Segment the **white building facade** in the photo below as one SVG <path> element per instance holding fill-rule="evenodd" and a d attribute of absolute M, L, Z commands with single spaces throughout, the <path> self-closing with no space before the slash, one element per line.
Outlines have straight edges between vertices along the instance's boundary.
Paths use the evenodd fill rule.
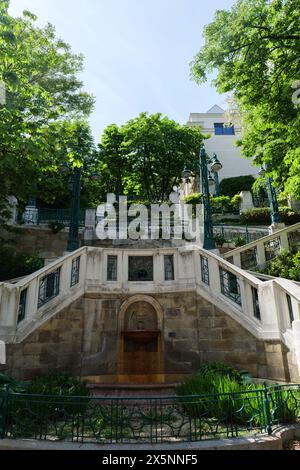
<path fill-rule="evenodd" d="M 227 178 L 250 175 L 258 177 L 259 168 L 252 165 L 252 160 L 242 157 L 240 149 L 236 145 L 236 141 L 241 138 L 241 129 L 236 126 L 229 127 L 226 125 L 227 121 L 225 114 L 225 110 L 215 104 L 210 110 L 205 113 L 191 113 L 189 118 L 188 125 L 192 127 L 197 127 L 201 128 L 202 133 L 212 135 L 209 139 L 205 140 L 205 147 L 208 154 L 211 158 L 215 152 L 224 167 L 219 174 L 220 181 Z"/>

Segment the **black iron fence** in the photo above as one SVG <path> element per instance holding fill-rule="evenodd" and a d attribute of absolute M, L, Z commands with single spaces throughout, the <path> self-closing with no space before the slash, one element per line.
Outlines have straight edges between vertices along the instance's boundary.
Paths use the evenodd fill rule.
<path fill-rule="evenodd" d="M 23 214 L 19 212 L 19 220 L 23 220 L 26 224 L 35 225 L 56 223 L 65 225 L 66 227 L 70 225 L 71 217 L 71 209 L 58 209 L 36 208 L 26 208 L 26 210 Z M 85 223 L 85 215 L 86 209 L 80 209 L 79 220 L 80 226 L 84 227 Z"/>
<path fill-rule="evenodd" d="M 15 394 L 8 391 L 0 395 L 0 438 L 44 440 L 89 443 L 129 443 L 146 442 L 155 443 L 193 441 L 221 438 L 231 438 L 267 432 L 269 435 L 277 425 L 295 423 L 300 419 L 300 385 L 290 386 L 260 387 L 230 394 L 181 396 L 172 397 L 108 398 L 49 396 L 41 395 Z"/>

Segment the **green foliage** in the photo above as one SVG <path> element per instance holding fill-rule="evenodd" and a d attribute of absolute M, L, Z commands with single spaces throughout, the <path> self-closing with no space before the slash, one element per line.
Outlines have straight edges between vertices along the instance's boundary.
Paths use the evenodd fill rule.
<path fill-rule="evenodd" d="M 212 362 L 214 363 L 205 363 L 201 365 L 197 373 L 201 375 L 199 376 L 204 376 L 212 374 L 214 374 L 221 377 L 227 376 L 232 379 L 240 383 L 243 381 L 243 376 L 245 371 L 241 371 L 228 364 L 224 363 Z"/>
<path fill-rule="evenodd" d="M 237 236 L 233 237 L 231 241 L 232 241 L 232 242 L 235 246 L 236 248 L 241 247 L 247 244 L 247 241 L 245 237 L 241 236 Z"/>
<path fill-rule="evenodd" d="M 30 274 L 41 269 L 44 265 L 44 261 L 36 255 L 30 255 L 23 253 L 16 253 L 13 246 L 7 244 L 3 244 L 0 248 L 0 281 L 4 281 L 25 276 Z"/>
<path fill-rule="evenodd" d="M 14 438 L 29 438 L 42 432 L 45 426 L 50 430 L 53 425 L 58 438 L 63 439 L 68 433 L 66 426 L 66 420 L 69 415 L 74 415 L 74 427 L 77 420 L 86 410 L 90 403 L 89 390 L 76 378 L 65 374 L 55 373 L 51 373 L 47 376 L 37 377 L 27 384 L 25 394 L 12 396 L 9 413 L 11 413 L 12 427 L 12 434 Z"/>
<path fill-rule="evenodd" d="M 76 76 L 83 71 L 83 57 L 72 53 L 70 46 L 57 37 L 53 26 L 48 24 L 43 28 L 37 26 L 36 17 L 28 12 L 21 17 L 15 18 L 8 14 L 8 2 L 2 3 L 0 13 L 0 47 L 1 51 L 0 74 L 0 81 L 4 83 L 6 90 L 6 103 L 0 106 L 0 172 L 1 176 L 0 199 L 0 224 L 5 220 L 6 199 L 8 195 L 15 195 L 22 206 L 26 203 L 30 195 L 39 195 L 42 201 L 53 202 L 59 196 L 64 197 L 68 192 L 67 180 L 58 171 L 59 165 L 67 159 L 74 166 L 78 165 L 78 154 L 80 152 L 79 165 L 85 157 L 85 148 L 80 140 L 81 149 L 78 153 L 78 129 L 87 126 L 86 120 L 93 108 L 94 98 L 83 91 L 83 84 Z M 70 154 L 65 150 L 70 148 Z"/>
<path fill-rule="evenodd" d="M 259 207 L 265 207 L 266 203 L 268 199 L 267 186 L 267 181 L 265 176 L 260 176 L 254 183 L 252 187 L 252 192 L 253 196 L 258 204 L 259 204 Z"/>
<path fill-rule="evenodd" d="M 22 393 L 26 392 L 29 384 L 29 382 L 19 381 L 14 379 L 6 374 L 0 373 L 0 393 L 6 391 L 8 391 L 16 393 Z"/>
<path fill-rule="evenodd" d="M 250 176 L 242 176 L 223 179 L 220 184 L 220 192 L 222 196 L 226 196 L 230 198 L 232 198 L 236 195 L 237 195 L 242 191 L 251 191 L 253 185 L 255 181 L 255 179 L 253 176 L 249 175 Z"/>
<path fill-rule="evenodd" d="M 186 410 L 189 414 L 195 417 L 201 415 L 214 419 L 218 419 L 224 422 L 231 422 L 248 423 L 253 418 L 254 412 L 259 406 L 257 395 L 250 392 L 259 389 L 258 385 L 251 384 L 246 384 L 244 379 L 245 371 L 239 371 L 232 367 L 221 363 L 203 365 L 197 373 L 187 378 L 177 387 L 176 392 L 179 400 L 183 403 Z M 237 394 L 242 391 L 249 391 L 249 396 L 243 394 L 243 399 L 239 400 L 238 395 L 226 395 L 229 394 Z M 190 400 L 183 397 L 194 395 L 200 395 L 197 399 L 191 398 Z M 259 424 L 261 419 L 257 416 L 253 424 Z"/>
<path fill-rule="evenodd" d="M 204 140 L 199 129 L 183 126 L 158 113 L 151 115 L 143 113 L 136 118 L 129 121 L 122 126 L 110 125 L 105 130 L 99 147 L 99 151 L 101 163 L 100 168 L 103 177 L 102 190 L 102 196 L 108 192 L 133 196 L 151 201 L 167 201 L 174 186 L 181 182 L 181 175 L 185 162 L 194 174 L 198 174 L 199 168 L 198 160 L 195 156 Z"/>
<path fill-rule="evenodd" d="M 67 374 L 61 373 L 51 373 L 47 375 L 34 378 L 30 383 L 26 392 L 30 394 L 44 395 L 67 396 L 89 396 L 89 391 L 83 383 L 78 379 Z"/>
<path fill-rule="evenodd" d="M 273 260 L 267 263 L 264 268 L 257 269 L 257 271 L 271 276 L 284 278 L 289 279 L 300 282 L 300 251 L 293 255 L 288 250 L 282 249 L 279 255 Z"/>
<path fill-rule="evenodd" d="M 187 378 L 180 384 L 176 387 L 176 394 L 179 396 L 184 396 L 204 394 L 226 393 L 230 393 L 234 391 L 240 391 L 245 389 L 245 377 L 249 375 L 245 370 L 238 370 L 232 366 L 224 363 L 205 363 L 200 368 L 197 373 Z"/>
<path fill-rule="evenodd" d="M 198 205 L 196 204 L 201 204 L 202 202 L 203 195 L 200 193 L 192 193 L 184 198 L 184 202 L 187 204 Z"/>
<path fill-rule="evenodd" d="M 231 202 L 231 204 L 234 208 L 239 209 L 240 204 L 242 200 L 241 196 L 238 194 L 236 194 L 236 195 L 232 197 Z"/>
<path fill-rule="evenodd" d="M 239 206 L 242 198 L 238 195 L 236 195 L 231 198 L 228 196 L 211 196 L 210 201 L 211 207 L 213 211 L 222 213 L 229 212 L 235 212 L 239 210 Z M 185 203 L 194 205 L 201 204 L 203 196 L 201 193 L 194 193 L 185 197 L 184 200 Z"/>
<path fill-rule="evenodd" d="M 235 104 L 230 118 L 243 126 L 243 133 L 240 143 L 244 155 L 249 158 L 255 157 L 256 164 L 266 163 L 268 167 L 268 175 L 273 177 L 276 187 L 287 195 L 300 196 L 300 180 L 299 176 L 300 158 L 299 135 L 300 131 L 299 94 L 299 87 L 296 82 L 296 90 L 292 86 L 299 76 L 300 17 L 299 0 L 279 0 L 270 1 L 260 0 L 237 0 L 229 10 L 218 10 L 215 14 L 214 20 L 204 28 L 204 45 L 196 56 L 192 64 L 192 73 L 195 80 L 200 83 L 205 81 L 209 73 L 216 71 L 215 85 L 218 92 L 232 93 Z M 292 102 L 293 92 L 296 100 Z"/>
<path fill-rule="evenodd" d="M 214 239 L 216 246 L 221 247 L 226 243 L 229 241 L 221 234 L 218 233 L 214 235 Z"/>
<path fill-rule="evenodd" d="M 54 234 L 56 234 L 63 230 L 65 227 L 65 225 L 63 223 L 59 222 L 50 222 L 49 224 L 49 228 L 51 229 Z"/>
<path fill-rule="evenodd" d="M 241 224 L 250 225 L 271 225 L 271 214 L 269 208 L 257 208 L 244 211 L 241 215 Z M 292 225 L 300 222 L 300 214 L 295 212 L 289 207 L 281 207 L 279 210 L 280 215 L 283 223 L 287 225 Z"/>

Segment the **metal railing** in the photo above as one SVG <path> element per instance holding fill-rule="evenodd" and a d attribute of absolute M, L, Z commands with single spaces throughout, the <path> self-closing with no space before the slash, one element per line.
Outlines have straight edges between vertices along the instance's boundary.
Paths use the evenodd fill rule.
<path fill-rule="evenodd" d="M 23 215 L 19 213 L 19 220 L 23 220 L 26 224 L 31 225 L 37 225 L 53 223 L 57 223 L 65 225 L 66 227 L 70 225 L 71 215 L 71 209 L 58 209 L 36 208 L 27 208 Z M 85 226 L 85 215 L 86 209 L 80 209 L 79 222 L 80 226 L 83 227 Z"/>
<path fill-rule="evenodd" d="M 281 249 L 285 249 L 293 253 L 298 251 L 300 248 L 300 223 L 294 224 L 296 225 L 289 226 L 256 240 L 250 241 L 246 245 L 234 249 L 229 252 L 224 254 L 224 259 L 233 258 L 233 263 L 239 266 L 243 269 L 248 269 L 256 267 L 265 267 L 267 262 L 275 258 L 279 253 Z M 253 262 L 249 264 L 246 259 L 244 263 L 243 254 L 245 254 L 246 258 L 252 253 Z"/>
<path fill-rule="evenodd" d="M 271 434 L 276 425 L 297 423 L 300 418 L 300 385 L 278 386 L 269 387 L 265 386 L 229 394 L 162 397 L 120 398 L 71 397 L 19 394 L 7 392 L 0 395 L 0 438 L 44 440 L 87 443 L 132 443 L 145 442 L 156 443 L 194 441 L 221 438 L 230 438 L 261 433 Z"/>
<path fill-rule="evenodd" d="M 50 209 L 38 208 L 38 224 L 48 224 L 52 222 L 56 223 L 60 223 L 66 226 L 69 226 L 71 218 L 71 209 Z M 79 219 L 80 226 L 85 226 L 85 209 L 81 209 Z"/>
<path fill-rule="evenodd" d="M 245 226 L 238 226 L 236 227 L 223 225 L 223 224 L 220 225 L 214 224 L 214 235 L 218 234 L 222 236 L 229 241 L 233 240 L 234 238 L 239 237 L 244 238 L 246 243 L 250 243 L 259 239 L 269 234 L 268 229 L 260 228 L 256 228 Z"/>

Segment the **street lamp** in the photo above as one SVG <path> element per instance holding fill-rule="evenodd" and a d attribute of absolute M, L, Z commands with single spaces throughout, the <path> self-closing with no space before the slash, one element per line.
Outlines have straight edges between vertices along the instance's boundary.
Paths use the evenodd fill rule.
<path fill-rule="evenodd" d="M 282 222 L 281 217 L 279 212 L 279 208 L 277 198 L 276 190 L 273 185 L 273 180 L 271 177 L 267 176 L 267 183 L 268 197 L 270 206 L 271 216 L 272 225 L 274 224 L 278 224 Z M 268 167 L 262 167 L 259 173 L 260 176 L 266 176 L 267 168 Z"/>
<path fill-rule="evenodd" d="M 207 166 L 209 159 L 204 148 L 202 147 L 199 154 L 200 162 L 200 183 L 201 187 L 203 208 L 204 216 L 204 235 L 203 248 L 207 250 L 212 250 L 216 248 L 213 233 L 213 229 L 212 214 L 210 200 L 209 182 L 208 175 L 208 170 Z"/>
<path fill-rule="evenodd" d="M 80 206 L 81 184 L 82 168 L 76 167 L 72 169 L 68 164 L 69 163 L 64 163 L 61 167 L 61 172 L 65 175 L 71 174 L 71 206 L 70 223 L 68 240 L 67 247 L 67 251 L 70 252 L 76 251 L 80 246 L 79 237 L 80 215 Z M 95 181 L 99 180 L 100 176 L 95 172 L 91 173 L 91 178 Z"/>
<path fill-rule="evenodd" d="M 216 248 L 213 234 L 212 211 L 211 212 L 210 195 L 209 186 L 214 184 L 215 181 L 210 174 L 207 166 L 211 161 L 204 148 L 201 148 L 199 156 L 200 178 L 200 191 L 202 194 L 202 199 L 204 218 L 204 233 L 203 248 L 207 250 L 213 250 Z M 189 182 L 191 174 L 186 165 L 182 173 L 182 176 L 185 182 Z M 217 169 L 215 166 L 215 170 Z"/>
<path fill-rule="evenodd" d="M 218 176 L 219 171 L 224 167 L 218 159 L 216 153 L 214 153 L 211 162 L 211 169 L 214 177 L 215 189 L 216 196 L 219 196 L 220 194 L 219 175 Z"/>

